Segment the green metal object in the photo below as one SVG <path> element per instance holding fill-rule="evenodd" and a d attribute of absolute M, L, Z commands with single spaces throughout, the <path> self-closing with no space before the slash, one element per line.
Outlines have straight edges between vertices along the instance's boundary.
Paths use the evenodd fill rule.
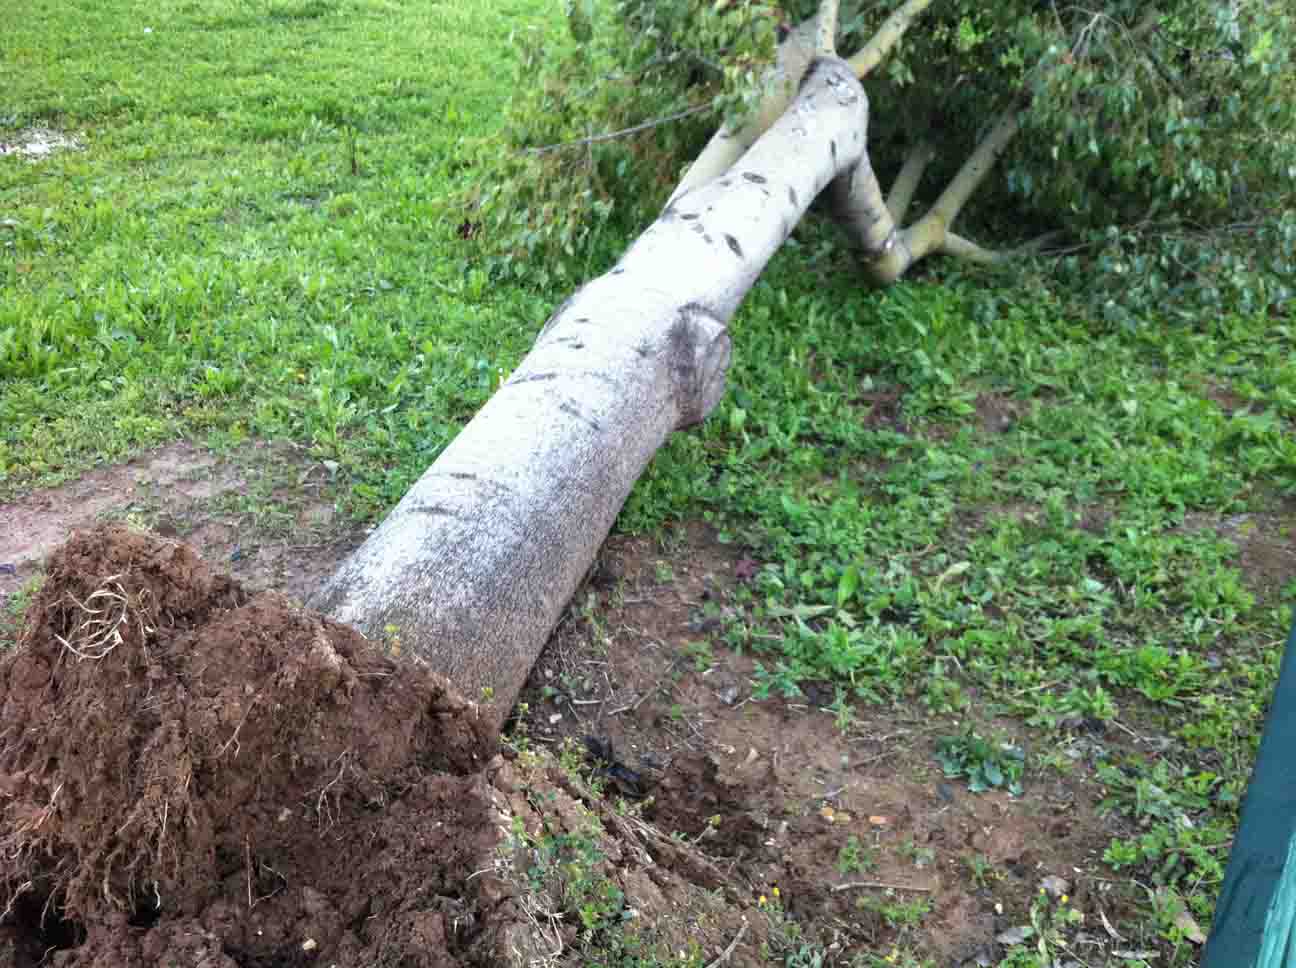
<path fill-rule="evenodd" d="M 1296 968 L 1296 625 L 1287 644 L 1257 759 L 1241 812 L 1241 820 L 1200 968 Z"/>

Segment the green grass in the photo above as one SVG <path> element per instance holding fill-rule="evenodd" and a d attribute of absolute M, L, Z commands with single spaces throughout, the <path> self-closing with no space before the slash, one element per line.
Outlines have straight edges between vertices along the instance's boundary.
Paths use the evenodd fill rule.
<path fill-rule="evenodd" d="M 731 391 L 717 415 L 697 433 L 675 439 L 654 464 L 622 520 L 644 527 L 666 515 L 706 514 L 763 565 L 726 640 L 760 659 L 757 694 L 799 696 L 806 680 L 836 684 L 839 710 L 849 701 L 898 704 L 985 724 L 1009 722 L 1034 753 L 1024 764 L 985 763 L 1000 748 L 968 733 L 938 743 L 947 772 L 981 787 L 1032 783 L 1076 765 L 1050 753 L 1093 724 L 1167 737 L 1160 755 L 1111 750 L 1095 767 L 1109 794 L 1102 809 L 1136 833 L 1112 841 L 1104 858 L 1115 872 L 1180 893 L 1195 918 L 1208 924 L 1296 598 L 1296 572 L 1244 571 L 1238 544 L 1258 532 L 1278 545 L 1296 548 L 1296 369 L 1289 328 L 1263 317 L 1209 319 L 1189 328 L 1148 318 L 1140 329 L 1117 329 L 1068 317 L 1048 291 L 915 282 L 880 295 L 859 293 L 844 264 L 832 263 L 822 279 L 803 276 L 805 250 L 782 253 L 736 324 Z M 1150 916 L 1137 932 L 1147 943 L 1166 942 L 1175 928 Z M 1192 964 L 1193 945 L 1178 944 L 1170 963 Z M 878 420 L 874 407 L 898 397 L 899 410 Z"/>
<path fill-rule="evenodd" d="M 78 135 L 87 147 L 36 164 L 11 156 L 0 161 L 0 263 L 0 497 L 184 433 L 223 442 L 253 435 L 304 438 L 355 476 L 355 503 L 371 512 L 389 504 L 487 396 L 497 367 L 520 356 L 550 307 L 522 291 L 497 292 L 468 265 L 453 232 L 463 215 L 453 202 L 475 144 L 491 133 L 507 93 L 511 27 L 540 17 L 540 0 L 475 4 L 366 2 L 131 2 L 107 5 L 24 2 L 10 12 L 0 48 L 0 138 L 31 125 L 51 126 Z"/>
<path fill-rule="evenodd" d="M 871 294 L 813 228 L 781 252 L 734 322 L 735 358 L 727 399 L 706 425 L 671 440 L 636 490 L 618 526 L 649 531 L 675 519 L 706 516 L 762 564 L 725 639 L 761 660 L 761 691 L 796 696 L 807 679 L 831 683 L 843 723 L 852 703 L 904 703 L 987 725 L 962 737 L 956 772 L 988 776 L 985 741 L 1010 722 L 1027 749 L 1021 786 L 1068 763 L 1048 754 L 1085 721 L 1165 735 L 1171 743 L 1159 757 L 1116 752 L 1096 767 L 1110 795 L 1106 808 L 1138 833 L 1111 843 L 1106 860 L 1118 874 L 1176 890 L 1207 923 L 1277 667 L 1296 582 L 1241 568 L 1248 526 L 1296 541 L 1296 334 L 1282 318 L 1218 316 L 1187 326 L 1150 317 L 1127 329 L 1073 317 L 1046 283 L 934 276 Z M 369 1 L 72 4 L 17 0 L 0 41 L 0 138 L 33 124 L 77 134 L 86 147 L 39 163 L 4 157 L 0 165 L 0 349 L 0 500 L 181 435 L 224 446 L 252 436 L 295 438 L 337 464 L 351 510 L 372 517 L 391 505 L 490 394 L 500 369 L 513 366 L 564 293 L 496 286 L 458 239 L 456 193 L 471 183 L 469 164 L 496 127 L 513 79 L 508 34 L 552 11 L 542 0 L 405 4 Z M 1140 938 L 1174 932 L 1151 916 Z"/>

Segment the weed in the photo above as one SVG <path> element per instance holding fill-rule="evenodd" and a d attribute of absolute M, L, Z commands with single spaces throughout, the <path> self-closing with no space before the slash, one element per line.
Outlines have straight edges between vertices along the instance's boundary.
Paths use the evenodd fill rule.
<path fill-rule="evenodd" d="M 978 888 L 988 888 L 993 880 L 998 880 L 1002 875 L 996 871 L 990 859 L 984 855 L 978 854 L 965 859 L 973 884 Z"/>
<path fill-rule="evenodd" d="M 966 777 L 971 792 L 1002 788 L 1015 795 L 1022 793 L 1021 777 L 1024 771 L 1024 752 L 1020 747 L 1001 739 L 987 739 L 968 726 L 960 735 L 943 737 L 937 744 L 937 758 L 946 776 L 952 778 Z"/>
<path fill-rule="evenodd" d="M 9 595 L 3 603 L 0 613 L 0 651 L 12 645 L 23 623 L 24 617 L 44 582 L 45 575 L 37 574 L 26 581 L 19 590 Z"/>
<path fill-rule="evenodd" d="M 877 867 L 877 859 L 872 849 L 861 842 L 857 836 L 851 835 L 840 849 L 837 857 L 836 866 L 839 873 L 843 875 L 868 873 Z"/>
<path fill-rule="evenodd" d="M 684 656 L 691 659 L 695 670 L 699 673 L 704 673 L 714 666 L 715 660 L 713 650 L 709 642 L 703 641 L 686 643 L 681 650 Z"/>

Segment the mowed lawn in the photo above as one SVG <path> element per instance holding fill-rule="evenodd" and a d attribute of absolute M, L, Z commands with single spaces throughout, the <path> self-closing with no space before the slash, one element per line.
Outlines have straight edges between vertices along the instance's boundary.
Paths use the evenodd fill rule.
<path fill-rule="evenodd" d="M 249 434 L 310 439 L 322 454 L 365 469 L 358 499 L 374 508 L 388 503 L 485 397 L 500 362 L 517 357 L 543 319 L 548 306 L 518 292 L 494 292 L 455 249 L 456 199 L 475 149 L 496 128 L 513 74 L 509 33 L 536 24 L 547 4 L 534 0 L 483 3 L 289 2 L 130 2 L 106 4 L 20 1 L 6 6 L 0 45 L 0 140 L 12 141 L 30 127 L 56 128 L 83 146 L 36 163 L 11 155 L 0 162 L 0 496 L 183 433 L 233 441 Z"/>
<path fill-rule="evenodd" d="M 752 579 L 723 612 L 717 643 L 758 656 L 757 695 L 834 697 L 824 729 L 849 729 L 860 708 L 896 706 L 925 715 L 948 740 L 930 766 L 973 784 L 1031 789 L 1081 774 L 1101 788 L 1110 837 L 1100 872 L 1139 914 L 1116 925 L 1131 949 L 1158 951 L 1154 964 L 1191 965 L 1197 952 L 1183 915 L 1209 925 L 1296 596 L 1296 332 L 1289 317 L 1219 313 L 1188 324 L 1149 312 L 1134 326 L 1088 318 L 1044 276 L 997 279 L 939 271 L 880 294 L 865 290 L 821 227 L 807 228 L 781 252 L 734 322 L 735 358 L 727 399 L 707 424 L 671 440 L 636 490 L 618 526 L 648 532 L 675 520 L 704 518 L 751 559 Z M 493 150 L 514 76 L 511 31 L 562 29 L 558 5 L 542 0 L 401 3 L 364 0 L 66 3 L 8 0 L 0 42 L 0 142 L 39 126 L 76 138 L 81 147 L 40 160 L 0 157 L 0 501 L 182 435 L 222 448 L 249 438 L 291 438 L 337 466 L 350 512 L 370 519 L 389 507 L 495 388 L 566 293 L 494 283 L 456 231 L 468 213 L 461 197 Z M 1004 964 L 1032 966 L 1033 941 Z"/>

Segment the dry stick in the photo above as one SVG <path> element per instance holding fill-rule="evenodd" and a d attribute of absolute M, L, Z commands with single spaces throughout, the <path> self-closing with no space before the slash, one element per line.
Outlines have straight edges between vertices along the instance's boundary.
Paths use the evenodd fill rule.
<path fill-rule="evenodd" d="M 924 172 L 937 153 L 934 145 L 924 139 L 915 144 L 904 160 L 901 170 L 896 177 L 886 198 L 885 204 L 896 224 L 902 224 Z"/>
<path fill-rule="evenodd" d="M 735 950 L 737 946 L 745 935 L 749 926 L 748 922 L 744 920 L 737 934 L 722 954 L 708 964 L 705 968 L 715 968 L 728 962 Z"/>
<path fill-rule="evenodd" d="M 525 149 L 527 153 L 541 154 L 572 147 L 576 147 L 613 140 L 635 134 L 697 114 L 712 108 L 717 102 L 713 101 L 695 106 L 670 115 L 616 131 L 594 135 L 572 141 Z"/>
<path fill-rule="evenodd" d="M 838 26 L 839 12 L 839 0 L 822 0 L 817 18 L 816 39 L 816 51 L 819 56 L 835 56 L 836 52 L 835 40 Z"/>
<path fill-rule="evenodd" d="M 910 886 L 881 882 L 858 881 L 837 885 L 832 888 L 833 893 L 856 888 L 866 888 L 891 890 L 921 893 L 932 893 L 935 888 L 920 886 Z"/>
<path fill-rule="evenodd" d="M 939 219 L 947 230 L 970 197 L 986 178 L 999 156 L 1018 131 L 1020 123 L 1016 104 L 1003 112 L 947 186 L 924 219 Z"/>
<path fill-rule="evenodd" d="M 862 79 L 876 67 L 899 41 L 915 19 L 931 4 L 932 0 L 909 0 L 889 16 L 873 36 L 858 52 L 848 59 L 850 65 L 857 77 Z"/>

